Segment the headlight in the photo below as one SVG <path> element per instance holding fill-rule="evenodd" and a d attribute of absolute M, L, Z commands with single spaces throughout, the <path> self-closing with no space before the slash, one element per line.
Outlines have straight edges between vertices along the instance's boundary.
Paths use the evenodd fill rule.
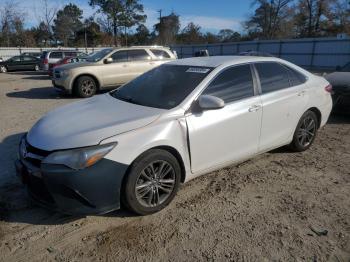
<path fill-rule="evenodd" d="M 69 74 L 69 70 L 63 70 L 59 72 L 61 73 L 60 74 L 62 77 L 70 75 Z"/>
<path fill-rule="evenodd" d="M 64 165 L 73 169 L 79 170 L 93 165 L 101 159 L 107 154 L 115 147 L 117 143 L 110 143 L 110 144 L 88 147 L 79 149 L 67 150 L 55 152 L 50 155 L 44 159 L 42 163 Z"/>

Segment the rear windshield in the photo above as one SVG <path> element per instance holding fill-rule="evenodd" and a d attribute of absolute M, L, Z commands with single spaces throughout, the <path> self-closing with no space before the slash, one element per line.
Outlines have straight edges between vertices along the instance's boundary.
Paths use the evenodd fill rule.
<path fill-rule="evenodd" d="M 150 107 L 165 109 L 170 109 L 175 107 L 181 103 L 203 80 L 213 69 L 209 67 L 197 67 L 173 65 L 167 65 L 165 64 L 150 71 L 142 75 L 121 87 L 115 91 L 111 92 L 112 96 L 118 99 L 132 103 Z"/>

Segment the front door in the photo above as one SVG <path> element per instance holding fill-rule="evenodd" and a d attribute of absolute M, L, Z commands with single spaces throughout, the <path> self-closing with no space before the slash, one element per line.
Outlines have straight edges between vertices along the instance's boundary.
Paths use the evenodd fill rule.
<path fill-rule="evenodd" d="M 218 97 L 225 101 L 225 107 L 217 110 L 208 110 L 200 112 L 192 112 L 186 118 L 188 127 L 191 159 L 191 169 L 193 173 L 202 172 L 224 165 L 245 159 L 257 153 L 259 141 L 261 118 L 262 114 L 260 97 L 257 94 L 253 81 L 250 65 L 241 65 L 224 69 L 208 86 L 201 95 L 210 95 Z"/>

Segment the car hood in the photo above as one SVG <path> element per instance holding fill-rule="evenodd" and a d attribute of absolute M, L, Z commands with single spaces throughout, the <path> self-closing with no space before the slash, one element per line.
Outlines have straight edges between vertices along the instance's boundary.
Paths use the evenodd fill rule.
<path fill-rule="evenodd" d="M 38 121 L 27 134 L 27 140 L 29 144 L 37 148 L 48 151 L 81 147 L 96 145 L 103 139 L 129 131 L 146 126 L 157 119 L 165 110 L 141 106 L 122 101 L 115 98 L 108 94 L 96 96 L 92 98 L 77 102 L 61 107 L 50 112 Z"/>

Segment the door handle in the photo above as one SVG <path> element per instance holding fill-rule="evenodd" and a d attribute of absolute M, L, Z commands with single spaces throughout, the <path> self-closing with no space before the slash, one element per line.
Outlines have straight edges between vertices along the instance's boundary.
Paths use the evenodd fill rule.
<path fill-rule="evenodd" d="M 250 112 L 254 112 L 258 111 L 261 107 L 261 105 L 255 105 L 251 106 L 248 110 Z"/>

